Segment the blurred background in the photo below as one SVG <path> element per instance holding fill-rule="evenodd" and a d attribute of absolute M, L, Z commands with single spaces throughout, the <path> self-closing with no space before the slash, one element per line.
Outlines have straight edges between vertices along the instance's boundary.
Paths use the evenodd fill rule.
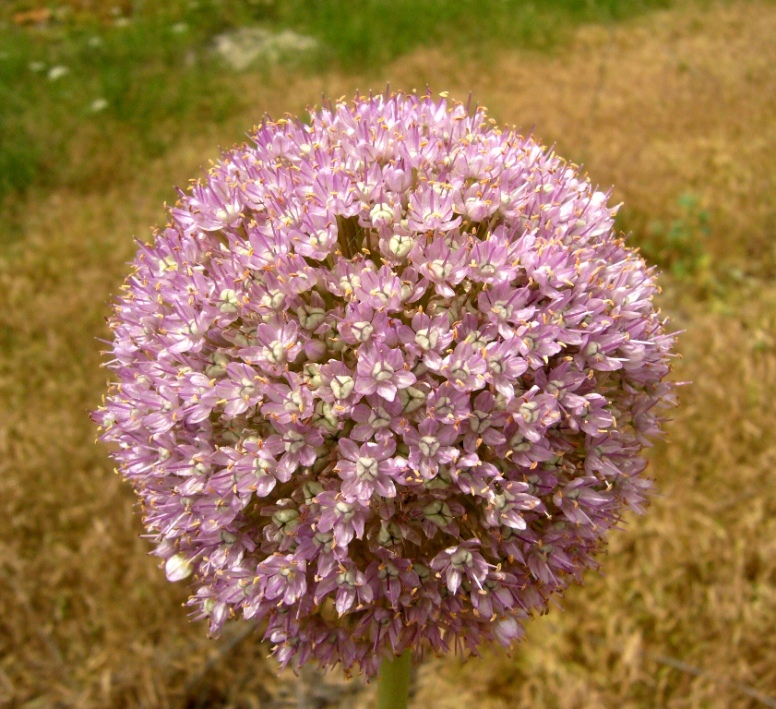
<path fill-rule="evenodd" d="M 107 374 L 99 368 L 111 299 L 127 272 L 137 238 L 147 239 L 176 193 L 267 114 L 276 117 L 362 90 L 429 90 L 482 104 L 498 122 L 537 136 L 623 202 L 619 226 L 663 274 L 660 306 L 680 335 L 674 378 L 685 383 L 667 435 L 650 453 L 656 494 L 646 516 L 627 516 L 595 572 L 546 616 L 531 621 L 526 640 L 508 654 L 487 649 L 482 659 L 431 658 L 416 670 L 411 706 L 435 709 L 544 707 L 562 709 L 662 707 L 712 709 L 776 707 L 776 89 L 776 3 L 771 0 L 308 0 L 58 0 L 0 0 L 0 706 L 21 709 L 143 707 L 315 708 L 371 706 L 374 688 L 336 674 L 280 672 L 250 628 L 236 621 L 221 640 L 207 640 L 204 624 L 187 621 L 185 586 L 167 583 L 144 538 L 132 491 L 115 473 L 87 413 L 99 405 Z"/>

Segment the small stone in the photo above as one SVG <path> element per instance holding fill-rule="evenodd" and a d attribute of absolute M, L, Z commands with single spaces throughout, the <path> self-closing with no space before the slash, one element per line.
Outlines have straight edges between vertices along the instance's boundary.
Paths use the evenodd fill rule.
<path fill-rule="evenodd" d="M 258 63 L 275 65 L 285 58 L 316 50 L 320 45 L 315 38 L 288 30 L 276 33 L 257 27 L 244 27 L 234 31 L 217 35 L 214 41 L 214 51 L 236 71 L 243 71 Z"/>

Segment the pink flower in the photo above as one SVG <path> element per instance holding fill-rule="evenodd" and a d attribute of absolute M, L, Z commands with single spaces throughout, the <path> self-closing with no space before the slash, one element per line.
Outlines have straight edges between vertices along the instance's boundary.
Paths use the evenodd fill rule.
<path fill-rule="evenodd" d="M 510 644 L 523 634 L 523 623 L 596 563 L 593 557 L 626 508 L 641 509 L 650 488 L 641 451 L 660 431 L 662 409 L 673 403 L 672 387 L 665 382 L 673 341 L 651 300 L 657 290 L 653 271 L 614 233 L 614 208 L 576 170 L 532 139 L 491 126 L 484 112 L 428 96 L 385 94 L 327 106 L 312 114 L 310 123 L 266 120 L 253 134 L 253 144 L 235 147 L 182 197 L 153 243 L 141 245 L 110 322 L 114 339 L 108 366 L 115 380 L 95 417 L 121 471 L 142 499 L 146 525 L 169 580 L 192 583 L 191 607 L 218 634 L 231 616 L 254 618 L 281 664 L 340 664 L 374 675 L 382 658 L 413 650 L 476 652 L 484 642 Z"/>
<path fill-rule="evenodd" d="M 365 346 L 358 363 L 356 386 L 356 391 L 361 394 L 372 394 L 376 393 L 388 402 L 393 402 L 399 389 L 405 389 L 416 381 L 416 376 L 405 368 L 405 362 L 401 351 L 397 349 L 392 349 L 383 345 Z"/>
<path fill-rule="evenodd" d="M 395 442 L 363 443 L 360 447 L 348 439 L 339 439 L 339 448 L 343 456 L 334 468 L 344 480 L 342 489 L 345 499 L 355 499 L 364 504 L 368 504 L 373 493 L 388 499 L 396 496 L 396 488 L 393 478 L 404 468 L 404 462 L 400 459 L 396 460 L 391 458 L 395 450 Z"/>

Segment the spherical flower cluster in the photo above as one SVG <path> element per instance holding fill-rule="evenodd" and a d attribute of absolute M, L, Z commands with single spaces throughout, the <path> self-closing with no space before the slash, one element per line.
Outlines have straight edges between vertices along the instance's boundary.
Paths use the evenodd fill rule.
<path fill-rule="evenodd" d="M 406 651 L 475 651 L 486 640 L 508 645 L 521 635 L 523 621 L 595 563 L 592 557 L 626 508 L 640 508 L 648 486 L 640 451 L 659 430 L 659 409 L 673 398 L 665 381 L 672 340 L 651 301 L 656 288 L 652 271 L 613 232 L 614 207 L 573 167 L 531 139 L 494 126 L 483 111 L 422 95 L 361 97 L 314 112 L 309 125 L 287 118 L 257 127 L 252 144 L 232 149 L 170 209 L 170 221 L 150 245 L 142 245 L 110 322 L 114 339 L 109 367 L 117 378 L 96 418 L 120 468 L 141 497 L 147 525 L 171 581 L 194 577 L 193 614 L 208 619 L 214 634 L 234 615 L 258 619 L 281 664 L 315 661 L 375 673 L 381 658 Z"/>

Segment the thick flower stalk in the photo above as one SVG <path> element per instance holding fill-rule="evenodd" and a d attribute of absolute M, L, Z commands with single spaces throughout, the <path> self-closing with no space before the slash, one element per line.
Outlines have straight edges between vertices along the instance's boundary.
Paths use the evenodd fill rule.
<path fill-rule="evenodd" d="M 116 379 L 96 416 L 121 470 L 141 498 L 146 523 L 171 581 L 192 577 L 191 608 L 217 634 L 230 616 L 257 619 L 281 664 L 341 664 L 374 675 L 382 657 L 476 649 L 492 639 L 508 646 L 522 635 L 522 623 L 583 573 L 626 508 L 640 509 L 649 487 L 641 451 L 659 431 L 660 408 L 672 402 L 671 386 L 665 382 L 672 340 L 653 304 L 654 275 L 612 230 L 615 209 L 576 169 L 531 139 L 494 126 L 484 112 L 427 96 L 397 94 L 357 99 L 312 112 L 310 125 L 287 118 L 255 128 L 252 144 L 232 149 L 170 209 L 170 223 L 140 250 L 110 322 L 114 339 L 109 367 Z"/>

